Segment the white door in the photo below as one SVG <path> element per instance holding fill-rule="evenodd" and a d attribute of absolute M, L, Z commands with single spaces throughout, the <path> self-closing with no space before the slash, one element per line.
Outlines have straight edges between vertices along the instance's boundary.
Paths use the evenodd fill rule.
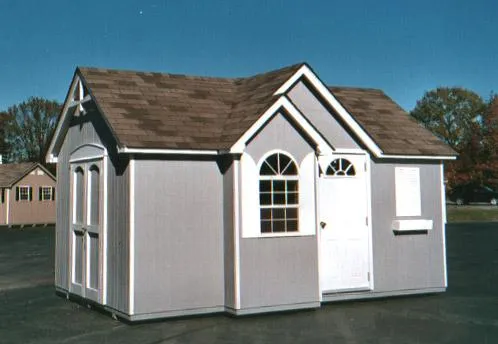
<path fill-rule="evenodd" d="M 335 154 L 332 156 L 320 158 L 321 175 L 319 181 L 319 192 L 320 250 L 320 280 L 322 292 L 334 292 L 370 289 L 369 262 L 370 256 L 369 252 L 368 199 L 366 171 L 366 155 L 343 155 Z"/>
<path fill-rule="evenodd" d="M 101 274 L 100 244 L 101 193 L 101 161 L 93 161 L 91 162 L 72 164 L 71 168 L 72 176 L 72 208 L 71 231 L 71 291 L 83 297 L 94 301 L 99 302 Z"/>

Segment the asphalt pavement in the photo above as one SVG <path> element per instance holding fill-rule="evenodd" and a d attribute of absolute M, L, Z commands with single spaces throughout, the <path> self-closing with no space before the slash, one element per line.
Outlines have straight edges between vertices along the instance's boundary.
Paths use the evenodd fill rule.
<path fill-rule="evenodd" d="M 169 343 L 410 343 L 498 343 L 498 223 L 448 224 L 447 233 L 448 273 L 449 287 L 446 293 L 432 295 L 327 304 L 318 310 L 283 313 L 236 318 L 220 315 L 173 319 L 131 325 L 114 320 L 108 314 L 93 310 L 55 295 L 53 284 L 54 237 L 52 228 L 0 229 L 0 343 L 148 343 L 152 344 Z"/>

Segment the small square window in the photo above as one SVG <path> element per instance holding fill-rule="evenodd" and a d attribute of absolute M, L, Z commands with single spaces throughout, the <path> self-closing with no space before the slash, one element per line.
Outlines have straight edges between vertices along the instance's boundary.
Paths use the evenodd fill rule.
<path fill-rule="evenodd" d="M 52 191 L 53 191 L 52 187 L 41 187 L 40 190 L 41 194 L 40 195 L 40 200 L 43 201 L 52 200 Z"/>
<path fill-rule="evenodd" d="M 30 187 L 26 186 L 20 186 L 18 190 L 19 193 L 18 198 L 21 201 L 26 201 L 30 200 Z"/>

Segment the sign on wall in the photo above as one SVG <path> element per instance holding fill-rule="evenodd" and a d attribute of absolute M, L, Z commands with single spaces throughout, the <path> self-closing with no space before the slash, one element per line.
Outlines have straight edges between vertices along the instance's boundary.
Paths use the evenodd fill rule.
<path fill-rule="evenodd" d="M 420 170 L 416 167 L 395 167 L 395 186 L 396 208 L 396 216 L 421 216 L 421 200 L 420 177 Z"/>

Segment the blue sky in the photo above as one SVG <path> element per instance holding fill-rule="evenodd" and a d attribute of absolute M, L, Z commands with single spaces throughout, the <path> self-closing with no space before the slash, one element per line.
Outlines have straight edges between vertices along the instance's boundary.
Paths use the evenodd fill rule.
<path fill-rule="evenodd" d="M 381 88 L 409 112 L 426 90 L 441 86 L 461 86 L 474 90 L 487 99 L 491 91 L 498 91 L 498 2 L 491 0 L 472 0 L 363 1 L 233 0 L 187 1 L 168 0 L 76 1 L 0 0 L 0 111 L 33 95 L 63 101 L 76 65 L 214 76 L 246 76 L 302 61 L 308 62 L 326 84 Z"/>

